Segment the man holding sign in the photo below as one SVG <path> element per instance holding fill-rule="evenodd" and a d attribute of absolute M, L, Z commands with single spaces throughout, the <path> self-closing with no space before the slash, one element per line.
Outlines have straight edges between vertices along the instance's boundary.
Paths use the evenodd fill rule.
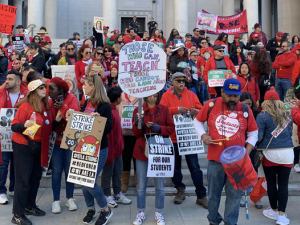
<path fill-rule="evenodd" d="M 189 114 L 196 117 L 202 107 L 202 106 L 197 97 L 194 93 L 188 90 L 185 86 L 185 81 L 186 75 L 182 73 L 178 72 L 172 75 L 172 82 L 173 86 L 162 96 L 161 104 L 168 106 L 170 110 L 172 115 L 182 114 L 184 115 Z M 203 184 L 203 174 L 200 168 L 197 154 L 190 154 L 185 156 L 191 175 L 194 184 L 196 188 L 197 199 L 196 203 L 202 206 L 207 209 L 206 189 Z M 182 181 L 181 164 L 181 157 L 179 154 L 176 136 L 175 131 L 171 136 L 172 141 L 174 146 L 175 156 L 175 165 L 174 176 L 172 180 L 178 192 L 177 193 L 174 199 L 174 204 L 181 204 L 185 198 L 185 185 Z"/>

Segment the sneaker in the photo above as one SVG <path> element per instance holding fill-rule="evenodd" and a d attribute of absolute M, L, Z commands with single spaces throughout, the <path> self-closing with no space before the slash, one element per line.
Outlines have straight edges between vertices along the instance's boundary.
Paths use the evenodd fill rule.
<path fill-rule="evenodd" d="M 117 208 L 118 206 L 118 205 L 115 201 L 114 197 L 112 196 L 106 196 L 106 200 L 107 202 L 109 207 L 112 208 Z"/>
<path fill-rule="evenodd" d="M 95 224 L 96 225 L 106 225 L 111 217 L 112 217 L 113 213 L 109 207 L 108 206 L 109 211 L 107 213 L 106 211 L 102 209 L 100 212 L 100 215 Z"/>
<path fill-rule="evenodd" d="M 294 165 L 294 170 L 298 173 L 300 173 L 300 167 L 299 163 L 298 163 Z"/>
<path fill-rule="evenodd" d="M 42 174 L 42 176 L 47 178 L 48 177 L 52 177 L 52 170 L 50 169 L 49 168 L 47 172 L 43 171 Z"/>
<path fill-rule="evenodd" d="M 32 223 L 28 218 L 24 216 L 20 216 L 14 215 L 11 221 L 13 224 L 24 225 L 32 225 Z"/>
<path fill-rule="evenodd" d="M 246 197 L 242 196 L 240 202 L 240 207 L 245 207 L 245 198 Z"/>
<path fill-rule="evenodd" d="M 61 213 L 60 201 L 54 201 L 52 204 L 52 213 L 56 214 Z"/>
<path fill-rule="evenodd" d="M 207 199 L 208 198 L 204 197 L 200 199 L 198 199 L 196 200 L 196 204 L 201 205 L 204 207 L 202 208 L 208 209 L 208 204 Z"/>
<path fill-rule="evenodd" d="M 9 196 L 14 197 L 14 191 L 10 192 L 8 192 L 8 194 Z"/>
<path fill-rule="evenodd" d="M 157 225 L 165 225 L 166 224 L 164 218 L 161 213 L 156 212 L 155 215 L 155 220 L 157 221 Z"/>
<path fill-rule="evenodd" d="M 182 200 L 185 200 L 185 188 L 183 187 L 178 187 L 177 190 L 177 192 L 174 199 L 174 204 L 180 204 L 184 201 Z"/>
<path fill-rule="evenodd" d="M 25 215 L 40 216 L 45 216 L 46 214 L 44 211 L 36 207 L 30 209 L 29 208 L 25 208 Z"/>
<path fill-rule="evenodd" d="M 255 203 L 255 208 L 260 209 L 264 208 L 263 207 L 262 201 L 260 200 Z"/>
<path fill-rule="evenodd" d="M 263 215 L 271 219 L 276 220 L 277 220 L 278 214 L 279 213 L 274 211 L 269 207 L 265 210 L 263 210 Z"/>
<path fill-rule="evenodd" d="M 282 216 L 278 215 L 278 217 L 276 223 L 278 225 L 289 225 L 290 221 L 287 217 L 287 214 L 285 214 Z"/>
<path fill-rule="evenodd" d="M 132 200 L 128 199 L 121 191 L 120 193 L 114 196 L 115 199 L 117 203 L 125 204 L 126 205 L 131 204 Z"/>
<path fill-rule="evenodd" d="M 133 225 L 140 225 L 144 222 L 145 218 L 145 216 L 144 212 L 141 212 L 137 214 L 136 218 L 133 222 Z"/>
<path fill-rule="evenodd" d="M 7 198 L 6 194 L 0 194 L 0 204 L 3 205 L 10 203 L 9 202 L 8 198 Z"/>
<path fill-rule="evenodd" d="M 95 209 L 89 209 L 86 216 L 83 218 L 83 223 L 86 224 L 91 224 L 93 220 L 94 217 L 96 217 Z"/>
<path fill-rule="evenodd" d="M 77 210 L 77 206 L 74 201 L 76 199 L 71 198 L 69 199 L 68 200 L 66 204 L 67 207 L 69 207 L 69 211 L 76 211 Z"/>

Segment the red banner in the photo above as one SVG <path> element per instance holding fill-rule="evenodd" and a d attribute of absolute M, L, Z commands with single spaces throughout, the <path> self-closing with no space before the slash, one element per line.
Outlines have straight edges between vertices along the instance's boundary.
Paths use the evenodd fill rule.
<path fill-rule="evenodd" d="M 8 5 L 0 4 L 0 33 L 2 33 L 12 35 L 13 33 L 17 9 L 17 7 L 12 6 Z"/>
<path fill-rule="evenodd" d="M 229 34 L 227 35 L 232 35 L 239 34 L 248 33 L 247 13 L 246 10 L 242 11 L 242 12 L 232 16 L 223 17 L 219 16 L 218 15 L 216 32 L 208 31 L 206 32 L 209 33 L 218 35 L 221 34 L 223 32 Z M 203 10 L 202 11 L 203 13 L 207 13 L 210 14 L 207 11 Z"/>

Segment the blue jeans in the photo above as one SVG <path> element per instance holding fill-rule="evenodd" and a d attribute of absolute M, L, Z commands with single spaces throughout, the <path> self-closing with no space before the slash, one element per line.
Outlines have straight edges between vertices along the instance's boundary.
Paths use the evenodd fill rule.
<path fill-rule="evenodd" d="M 283 102 L 286 95 L 287 90 L 291 87 L 291 79 L 277 78 L 275 84 L 275 90 L 278 94 L 280 98 L 281 102 L 282 100 Z"/>
<path fill-rule="evenodd" d="M 195 191 L 198 199 L 200 199 L 206 197 L 206 189 L 203 184 L 203 173 L 200 167 L 198 160 L 198 155 L 196 154 L 192 154 L 188 155 L 185 155 L 186 161 L 195 187 L 196 187 Z M 185 184 L 182 183 L 183 176 L 181 172 L 181 166 L 182 156 L 179 155 L 177 143 L 173 143 L 175 152 L 175 162 L 174 175 L 172 179 L 172 181 L 176 188 L 180 187 L 184 187 L 185 189 Z"/>
<path fill-rule="evenodd" d="M 66 195 L 67 199 L 73 198 L 74 188 L 74 183 L 71 183 L 67 182 L 67 180 L 70 164 L 72 153 L 72 151 L 60 148 L 60 146 L 55 144 L 53 151 L 51 161 L 52 159 L 52 183 L 53 197 L 54 201 L 58 201 L 60 200 L 61 180 L 62 174 L 64 170 L 65 175 L 66 189 Z"/>
<path fill-rule="evenodd" d="M 2 159 L 3 163 L 0 166 L 0 194 L 6 194 L 7 190 L 6 186 L 5 186 L 7 178 L 9 162 L 11 163 L 10 166 L 10 173 L 9 177 L 10 181 L 9 187 L 9 191 L 12 192 L 14 191 L 15 178 L 14 173 L 13 154 L 12 152 L 2 152 Z"/>
<path fill-rule="evenodd" d="M 101 209 L 105 209 L 107 205 L 106 199 L 102 189 L 101 188 L 97 183 L 96 181 L 95 183 L 95 184 L 93 188 L 82 186 L 82 189 L 84 197 L 86 204 L 89 209 L 94 209 L 95 207 L 94 200 L 95 198 L 97 202 Z M 107 159 L 108 152 L 108 148 L 103 148 L 105 149 L 101 149 L 100 152 L 98 164 L 96 179 L 97 180 L 98 177 L 100 173 L 104 166 Z"/>
<path fill-rule="evenodd" d="M 145 211 L 146 207 L 146 191 L 148 179 L 147 175 L 148 161 L 144 161 L 136 159 L 136 165 L 137 171 L 136 169 L 137 175 L 138 184 L 137 191 L 137 207 L 140 212 L 141 212 Z M 154 178 L 155 186 L 155 203 L 156 211 L 160 213 L 164 210 L 165 189 L 164 188 L 164 178 L 160 177 L 156 177 Z"/>
<path fill-rule="evenodd" d="M 210 223 L 214 225 L 219 225 L 223 220 L 225 225 L 233 225 L 237 224 L 239 214 L 240 200 L 242 195 L 242 191 L 235 190 L 227 177 L 222 165 L 220 162 L 209 160 L 208 163 L 207 180 L 208 178 L 208 211 L 209 213 L 207 217 Z M 225 205 L 224 220 L 218 211 L 221 198 L 221 193 L 225 184 L 226 200 Z"/>

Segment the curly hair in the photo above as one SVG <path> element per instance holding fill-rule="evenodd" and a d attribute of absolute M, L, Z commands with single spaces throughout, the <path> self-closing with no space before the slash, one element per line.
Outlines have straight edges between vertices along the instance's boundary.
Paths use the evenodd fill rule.
<path fill-rule="evenodd" d="M 284 108 L 283 102 L 279 100 L 265 100 L 262 104 L 262 112 L 264 113 L 268 112 L 272 118 L 275 123 L 276 121 L 280 128 L 282 126 L 288 118 L 288 117 Z"/>
<path fill-rule="evenodd" d="M 254 56 L 252 61 L 257 69 L 261 74 L 269 74 L 272 68 L 272 64 L 269 58 L 268 54 L 266 50 L 261 50 L 263 51 L 257 51 Z"/>

